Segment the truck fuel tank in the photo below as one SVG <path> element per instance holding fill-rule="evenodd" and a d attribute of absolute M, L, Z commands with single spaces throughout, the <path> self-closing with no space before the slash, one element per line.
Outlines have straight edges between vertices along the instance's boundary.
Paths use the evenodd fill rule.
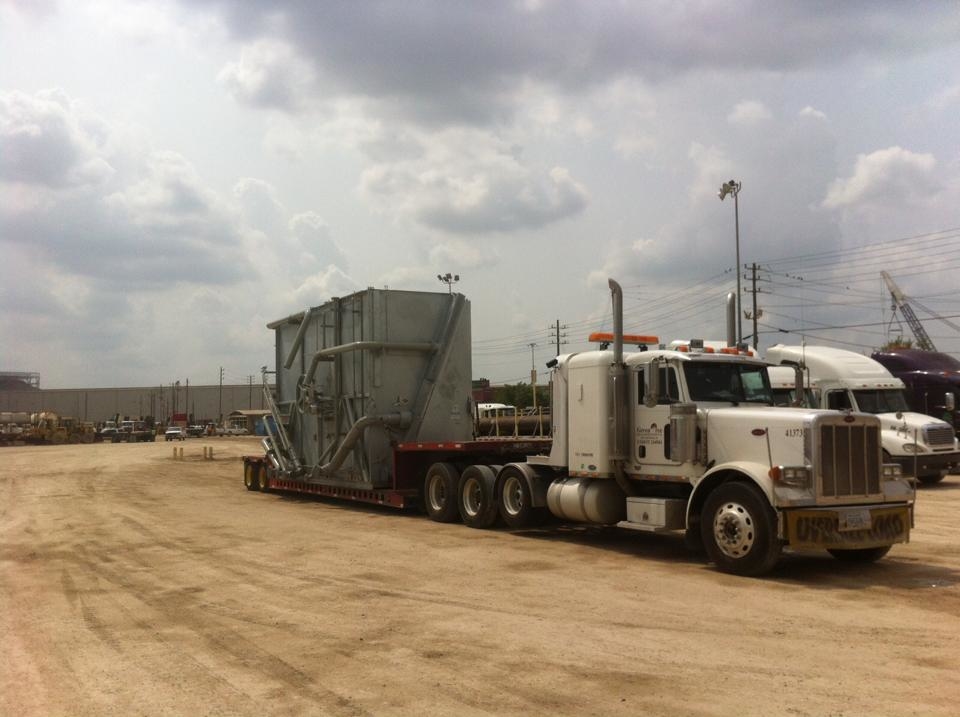
<path fill-rule="evenodd" d="M 624 494 L 615 481 L 608 479 L 594 479 L 574 477 L 557 479 L 547 488 L 547 506 L 552 514 L 564 520 L 605 524 L 616 524 L 626 518 L 626 502 Z"/>

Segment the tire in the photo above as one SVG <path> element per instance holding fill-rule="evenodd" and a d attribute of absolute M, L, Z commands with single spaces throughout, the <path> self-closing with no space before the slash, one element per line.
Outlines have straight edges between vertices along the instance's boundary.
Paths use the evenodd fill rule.
<path fill-rule="evenodd" d="M 257 484 L 260 491 L 268 494 L 271 490 L 268 485 L 268 480 L 270 476 L 270 472 L 266 466 L 259 466 L 257 473 Z"/>
<path fill-rule="evenodd" d="M 942 474 L 932 474 L 928 475 L 924 475 L 918 476 L 919 482 L 925 485 L 932 485 L 938 483 L 943 480 L 945 476 Z"/>
<path fill-rule="evenodd" d="M 496 500 L 500 517 L 509 529 L 521 529 L 533 526 L 542 522 L 544 515 L 543 509 L 533 507 L 532 502 L 532 497 L 527 479 L 519 469 L 509 466 L 500 477 L 496 492 Z"/>
<path fill-rule="evenodd" d="M 701 518 L 701 531 L 705 550 L 709 559 L 723 572 L 744 576 L 756 576 L 768 572 L 777 563 L 782 547 L 776 533 L 776 516 L 763 495 L 750 484 L 739 482 L 729 482 L 720 485 L 707 496 Z"/>
<path fill-rule="evenodd" d="M 452 463 L 439 462 L 430 466 L 424 478 L 423 495 L 423 504 L 427 515 L 434 521 L 444 523 L 456 522 L 460 517 L 457 498 L 457 491 L 460 479 L 460 473 Z"/>
<path fill-rule="evenodd" d="M 244 467 L 244 485 L 249 492 L 259 488 L 258 465 L 251 463 L 246 463 Z"/>
<path fill-rule="evenodd" d="M 835 558 L 844 562 L 861 563 L 870 563 L 878 561 L 888 553 L 892 546 L 887 546 L 858 549 L 828 549 L 828 552 Z"/>
<path fill-rule="evenodd" d="M 491 527 L 496 521 L 498 517 L 496 494 L 496 472 L 493 467 L 482 465 L 470 465 L 461 475 L 457 492 L 457 502 L 460 515 L 464 523 L 470 527 L 482 529 Z"/>

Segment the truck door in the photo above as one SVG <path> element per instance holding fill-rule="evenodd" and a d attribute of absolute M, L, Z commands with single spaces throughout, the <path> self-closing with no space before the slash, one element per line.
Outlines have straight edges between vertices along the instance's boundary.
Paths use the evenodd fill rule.
<path fill-rule="evenodd" d="M 636 384 L 633 392 L 633 424 L 634 430 L 632 454 L 632 472 L 656 474 L 681 464 L 666 457 L 669 441 L 670 405 L 679 402 L 681 397 L 676 367 L 665 364 L 648 364 L 640 367 L 636 374 Z M 651 407 L 644 404 L 645 372 L 649 370 L 659 370 L 659 388 L 656 405 Z"/>

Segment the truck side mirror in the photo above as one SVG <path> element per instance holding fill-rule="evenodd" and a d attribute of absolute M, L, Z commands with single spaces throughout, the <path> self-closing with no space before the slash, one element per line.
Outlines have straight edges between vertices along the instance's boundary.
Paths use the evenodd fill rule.
<path fill-rule="evenodd" d="M 945 409 L 952 414 L 955 410 L 955 397 L 954 393 L 950 392 L 945 392 Z"/>
<path fill-rule="evenodd" d="M 644 373 L 644 405 L 649 408 L 655 407 L 658 403 L 659 391 L 660 363 L 657 361 L 652 361 L 646 365 Z"/>

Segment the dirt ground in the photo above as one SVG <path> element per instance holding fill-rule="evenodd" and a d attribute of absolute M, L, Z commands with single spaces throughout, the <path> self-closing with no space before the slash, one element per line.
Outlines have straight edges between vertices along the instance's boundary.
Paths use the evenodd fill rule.
<path fill-rule="evenodd" d="M 521 533 L 477 531 L 387 509 L 245 491 L 239 455 L 258 452 L 255 439 L 227 438 L 183 442 L 184 460 L 173 460 L 171 443 L 0 448 L 0 714 L 5 715 L 632 715 L 956 715 L 960 692 L 960 476 L 920 491 L 913 539 L 873 566 L 848 566 L 823 555 L 788 555 L 769 578 L 743 579 L 718 573 L 687 552 L 679 536 L 557 526 Z M 202 446 L 214 447 L 214 461 L 202 459 Z"/>

